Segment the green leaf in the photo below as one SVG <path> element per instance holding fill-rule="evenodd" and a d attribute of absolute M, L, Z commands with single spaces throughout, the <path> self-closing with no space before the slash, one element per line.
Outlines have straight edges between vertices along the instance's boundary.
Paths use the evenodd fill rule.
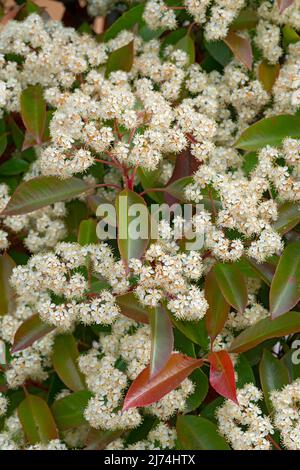
<path fill-rule="evenodd" d="M 276 264 L 272 263 L 273 262 L 258 263 L 254 260 L 248 257 L 247 261 L 253 268 L 258 274 L 261 279 L 268 285 L 272 285 L 271 284 L 276 268 Z"/>
<path fill-rule="evenodd" d="M 272 282 L 270 290 L 270 312 L 273 318 L 277 317 L 288 311 L 298 303 L 300 299 L 300 242 L 295 242 L 288 245 L 285 249 L 279 260 Z"/>
<path fill-rule="evenodd" d="M 128 73 L 131 69 L 133 64 L 134 54 L 134 45 L 133 40 L 124 46 L 118 49 L 113 51 L 109 56 L 107 62 L 105 74 L 106 78 L 113 72 L 118 70 L 122 70 Z"/>
<path fill-rule="evenodd" d="M 157 306 L 157 307 L 149 311 L 151 334 L 151 346 L 150 369 L 150 378 L 156 375 L 166 364 L 173 350 L 174 342 L 173 330 L 171 321 L 163 306 Z"/>
<path fill-rule="evenodd" d="M 300 340 L 296 340 L 295 343 L 297 344 L 292 344 L 292 348 L 282 357 L 281 362 L 284 364 L 288 371 L 289 375 L 290 382 L 292 382 L 299 378 L 300 378 Z"/>
<path fill-rule="evenodd" d="M 6 175 L 8 176 L 13 175 L 17 175 L 23 173 L 28 170 L 29 166 L 28 162 L 20 158 L 18 158 L 14 157 L 0 165 L 0 175 Z"/>
<path fill-rule="evenodd" d="M 138 322 L 145 323 L 149 323 L 149 311 L 142 306 L 133 293 L 126 293 L 128 294 L 121 295 L 116 297 L 116 302 L 120 308 L 122 314 Z"/>
<path fill-rule="evenodd" d="M 144 5 L 138 5 L 128 10 L 119 18 L 114 22 L 110 28 L 108 28 L 104 34 L 104 41 L 106 42 L 114 38 L 123 30 L 129 30 L 137 23 L 142 24 L 142 18 L 144 10 Z"/>
<path fill-rule="evenodd" d="M 194 63 L 195 61 L 195 45 L 193 40 L 190 35 L 191 34 L 186 34 L 185 36 L 178 41 L 175 45 L 175 49 L 179 49 L 184 51 L 187 55 L 189 59 L 189 63 L 190 65 Z"/>
<path fill-rule="evenodd" d="M 12 273 L 13 268 L 16 266 L 14 260 L 6 253 L 0 256 L 0 315 L 4 315 L 13 312 L 15 308 L 14 292 L 10 285 L 9 280 Z"/>
<path fill-rule="evenodd" d="M 19 127 L 15 121 L 12 115 L 10 114 L 7 119 L 8 124 L 10 129 L 11 134 L 15 145 L 18 150 L 21 150 L 22 148 L 23 143 L 24 139 L 24 134 Z"/>
<path fill-rule="evenodd" d="M 201 346 L 205 350 L 207 350 L 209 346 L 209 339 L 206 328 L 204 319 L 199 320 L 198 322 L 184 321 L 179 320 L 175 319 L 173 315 L 170 312 L 169 314 L 172 322 L 176 328 L 180 331 L 188 338 L 195 343 Z"/>
<path fill-rule="evenodd" d="M 165 188 L 165 191 L 180 201 L 184 202 L 186 200 L 185 197 L 185 188 L 194 181 L 192 176 L 186 176 L 176 180 L 170 184 Z"/>
<path fill-rule="evenodd" d="M 140 167 L 139 167 L 137 171 L 138 176 L 140 180 L 140 182 L 144 190 L 146 190 L 150 188 L 156 188 L 160 187 L 159 181 L 159 170 L 148 171 Z M 147 195 L 150 197 L 155 201 L 159 203 L 163 203 L 164 202 L 163 193 L 159 192 L 147 192 Z"/>
<path fill-rule="evenodd" d="M 106 431 L 98 430 L 91 428 L 87 437 L 85 450 L 101 450 L 105 449 L 106 446 L 121 436 L 124 432 L 124 430 L 120 431 Z"/>
<path fill-rule="evenodd" d="M 224 42 L 225 41 L 208 41 L 204 40 L 204 46 L 211 56 L 219 63 L 223 66 L 226 66 L 231 60 L 233 56 L 233 55 L 230 49 Z"/>
<path fill-rule="evenodd" d="M 235 368 L 237 375 L 238 379 L 236 385 L 237 389 L 242 388 L 247 384 L 252 383 L 255 385 L 256 383 L 255 377 L 251 366 L 245 355 L 241 354 L 239 354 Z"/>
<path fill-rule="evenodd" d="M 263 86 L 264 90 L 270 93 L 277 78 L 280 70 L 280 65 L 278 64 L 270 64 L 266 61 L 262 61 L 264 62 L 261 62 L 258 68 L 258 77 Z"/>
<path fill-rule="evenodd" d="M 45 129 L 46 119 L 46 103 L 43 96 L 43 90 L 40 84 L 39 85 L 31 86 L 22 91 L 20 99 L 21 110 L 21 114 L 24 124 L 26 128 L 34 137 L 37 143 L 40 144 L 42 141 L 43 134 Z"/>
<path fill-rule="evenodd" d="M 239 14 L 236 19 L 235 18 L 229 27 L 233 30 L 240 30 L 251 29 L 255 28 L 255 27 L 258 22 L 258 16 L 256 11 L 249 8 L 244 8 Z"/>
<path fill-rule="evenodd" d="M 40 318 L 38 314 L 35 314 L 24 321 L 20 326 L 16 332 L 14 338 L 14 342 L 12 348 L 12 353 L 17 353 L 15 352 L 21 351 L 32 345 L 36 341 L 42 338 L 50 332 L 56 328 L 54 326 L 44 323 Z"/>
<path fill-rule="evenodd" d="M 52 412 L 58 427 L 61 430 L 65 430 L 70 428 L 79 426 L 87 422 L 84 417 L 84 411 L 87 406 L 89 400 L 92 396 L 92 393 L 86 390 L 81 390 L 58 400 L 53 403 L 52 408 Z"/>
<path fill-rule="evenodd" d="M 52 361 L 53 359 L 53 366 L 58 375 L 67 387 L 76 392 L 82 390 L 86 388 L 85 386 L 83 374 L 80 371 L 78 366 L 77 361 L 79 354 L 77 347 L 76 342 L 73 336 L 65 334 L 57 336 L 54 343 Z"/>
<path fill-rule="evenodd" d="M 0 119 L 0 156 L 4 153 L 7 145 L 7 136 L 5 123 L 4 119 Z"/>
<path fill-rule="evenodd" d="M 143 198 L 133 191 L 125 189 L 118 193 L 116 200 L 116 206 L 118 226 L 118 246 L 121 257 L 127 263 L 132 258 L 141 258 L 147 248 L 149 241 L 149 215 L 147 207 Z"/>
<path fill-rule="evenodd" d="M 224 297 L 216 279 L 215 273 L 212 268 L 207 275 L 205 281 L 205 297 L 208 302 L 209 307 L 206 313 L 205 318 L 206 326 L 208 333 L 213 341 L 217 334 L 222 330 L 227 318 L 229 311 L 230 306 L 226 301 Z"/>
<path fill-rule="evenodd" d="M 273 409 L 272 403 L 269 396 L 271 391 L 276 390 L 280 390 L 289 383 L 289 377 L 288 370 L 283 362 L 273 356 L 271 352 L 265 349 L 262 358 L 260 362 L 259 371 L 261 384 L 264 395 L 265 400 L 268 411 L 271 412 Z"/>
<path fill-rule="evenodd" d="M 237 336 L 233 341 L 230 348 L 230 352 L 238 353 L 246 351 L 253 348 L 267 339 L 275 338 L 298 332 L 300 331 L 300 312 L 292 311 L 278 317 L 273 320 L 269 318 L 262 319 L 254 325 L 250 326 Z"/>
<path fill-rule="evenodd" d="M 181 444 L 185 450 L 231 450 L 225 440 L 218 432 L 216 425 L 210 421 L 204 418 L 195 416 L 178 416 L 176 427 L 178 437 Z"/>
<path fill-rule="evenodd" d="M 75 177 L 64 180 L 51 176 L 42 176 L 24 182 L 20 184 L 12 196 L 2 214 L 6 216 L 23 214 L 31 212 L 43 207 L 60 201 L 64 201 L 83 193 L 90 189 L 90 186 L 80 179 Z"/>
<path fill-rule="evenodd" d="M 287 137 L 296 138 L 296 139 L 300 138 L 300 116 L 294 115 L 280 115 L 278 116 L 264 118 L 248 127 L 241 135 L 235 145 L 238 148 L 250 151 L 253 150 L 257 150 L 268 145 L 275 146 L 281 145 L 282 141 Z"/>
<path fill-rule="evenodd" d="M 299 41 L 300 41 L 300 37 L 298 33 L 291 27 L 287 25 L 286 25 L 282 28 L 283 40 L 283 44 L 286 49 L 289 45 L 289 44 L 293 44 Z"/>
<path fill-rule="evenodd" d="M 29 444 L 46 443 L 54 439 L 58 439 L 58 434 L 55 422 L 47 403 L 41 398 L 39 396 L 28 394 L 25 399 L 19 406 L 18 411 L 18 415 L 27 440 Z"/>
<path fill-rule="evenodd" d="M 205 398 L 208 392 L 209 387 L 208 383 L 208 379 L 204 372 L 200 369 L 196 369 L 190 376 L 189 378 L 195 385 L 195 390 L 186 400 L 186 405 L 183 413 L 189 413 L 193 411 L 199 407 Z"/>
<path fill-rule="evenodd" d="M 216 280 L 221 290 L 224 297 L 229 304 L 237 310 L 242 313 L 246 307 L 248 300 L 248 296 L 246 282 L 245 278 L 239 270 L 234 264 L 224 263 L 217 263 L 213 268 Z"/>
<path fill-rule="evenodd" d="M 79 227 L 78 236 L 78 243 L 82 246 L 91 244 L 95 244 L 99 243 L 99 240 L 96 233 L 97 221 L 93 219 L 89 219 L 87 220 L 82 220 Z"/>
<path fill-rule="evenodd" d="M 300 205 L 296 203 L 292 202 L 284 202 L 278 209 L 278 217 L 276 221 L 271 225 L 275 230 L 282 235 L 288 232 L 300 223 Z"/>

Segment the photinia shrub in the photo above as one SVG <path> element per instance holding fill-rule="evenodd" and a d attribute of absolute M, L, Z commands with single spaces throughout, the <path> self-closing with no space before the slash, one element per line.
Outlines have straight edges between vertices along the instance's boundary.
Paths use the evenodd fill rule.
<path fill-rule="evenodd" d="M 300 450 L 300 1 L 250 0 L 87 0 L 87 6 L 67 1 L 59 21 L 32 0 L 19 0 L 15 6 L 3 1 L 0 26 L 0 450 L 154 450 Z"/>

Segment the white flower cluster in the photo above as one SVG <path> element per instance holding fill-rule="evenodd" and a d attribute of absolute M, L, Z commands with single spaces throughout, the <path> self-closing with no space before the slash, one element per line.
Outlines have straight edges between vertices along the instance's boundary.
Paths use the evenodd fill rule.
<path fill-rule="evenodd" d="M 270 441 L 266 437 L 274 432 L 272 424 L 268 417 L 263 416 L 262 412 L 257 403 L 262 397 L 262 393 L 258 388 L 251 384 L 247 384 L 241 389 L 237 391 L 238 405 L 227 399 L 224 404 L 218 408 L 216 414 L 218 422 L 218 428 L 220 433 L 225 436 L 234 450 L 269 450 L 271 447 Z"/>
<path fill-rule="evenodd" d="M 204 30 L 207 40 L 217 40 L 226 37 L 230 25 L 245 4 L 245 0 L 215 0 L 211 6 L 212 0 L 184 0 L 183 4 L 196 23 L 205 24 Z M 162 0 L 147 0 L 143 17 L 148 26 L 154 30 L 159 28 L 174 29 L 176 26 L 176 9 L 169 6 Z M 208 16 L 208 9 L 210 12 Z"/>
<path fill-rule="evenodd" d="M 94 343 L 94 347 L 79 358 L 79 367 L 85 376 L 87 385 L 94 396 L 90 400 L 85 411 L 85 417 L 92 427 L 109 430 L 128 429 L 138 426 L 143 419 L 138 409 L 134 408 L 127 411 L 121 412 L 120 408 L 124 392 L 128 384 L 128 380 L 134 380 L 149 363 L 151 346 L 149 325 L 141 326 L 137 323 L 125 317 L 119 317 L 112 326 L 111 333 L 100 333 L 99 344 Z M 186 379 L 177 389 L 172 391 L 156 403 L 145 408 L 145 412 L 159 417 L 163 421 L 167 421 L 177 411 L 184 411 L 186 404 L 186 399 L 194 390 L 194 384 L 190 379 Z"/>
<path fill-rule="evenodd" d="M 41 253 L 31 257 L 27 265 L 14 268 L 11 278 L 11 284 L 16 291 L 18 303 L 38 312 L 41 317 L 45 322 L 58 327 L 62 330 L 70 330 L 76 321 L 80 321 L 85 324 L 110 324 L 114 322 L 119 312 L 113 294 L 106 290 L 101 291 L 95 298 L 91 297 L 87 302 L 85 295 L 91 287 L 83 274 L 79 272 L 81 267 L 87 266 L 90 260 L 93 266 L 88 268 L 106 278 L 111 285 L 118 284 L 118 277 L 125 274 L 125 269 L 120 270 L 121 264 L 115 262 L 111 251 L 107 244 L 91 245 L 83 247 L 75 243 L 60 242 L 55 248 L 55 253 L 51 252 Z M 128 282 L 125 276 L 124 283 Z M 55 297 L 59 299 L 55 302 Z"/>
<path fill-rule="evenodd" d="M 299 408 L 300 400 L 300 378 L 287 385 L 280 391 L 273 391 L 270 396 L 274 409 L 274 424 L 281 434 L 282 442 L 287 450 L 300 450 L 300 406 Z"/>
<path fill-rule="evenodd" d="M 65 224 L 63 219 L 67 213 L 64 202 L 60 202 L 32 212 L 28 214 L 3 217 L 2 222 L 3 230 L 0 228 L 0 250 L 8 249 L 9 243 L 8 234 L 6 230 L 16 233 L 26 234 L 23 241 L 26 248 L 34 254 L 44 249 L 49 249 L 54 247 L 58 241 L 64 238 L 67 233 Z M 0 186 L 0 212 L 4 209 L 10 199 L 8 186 L 3 182 Z"/>
<path fill-rule="evenodd" d="M 140 302 L 144 305 L 154 307 L 166 298 L 168 299 L 167 306 L 177 319 L 192 321 L 199 320 L 204 316 L 208 306 L 202 290 L 191 282 L 199 279 L 203 272 L 202 260 L 200 254 L 194 250 L 187 253 L 179 252 L 179 246 L 175 240 L 176 226 L 177 218 L 175 218 L 174 225 L 174 229 L 164 220 L 159 225 L 159 240 L 155 243 L 151 244 L 145 254 L 145 262 L 143 263 L 137 259 L 131 259 L 129 265 L 137 279 L 137 285 L 134 291 Z"/>

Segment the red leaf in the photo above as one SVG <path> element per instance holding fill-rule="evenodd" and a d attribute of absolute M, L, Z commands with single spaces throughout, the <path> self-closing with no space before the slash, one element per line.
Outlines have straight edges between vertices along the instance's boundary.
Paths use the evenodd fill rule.
<path fill-rule="evenodd" d="M 144 407 L 158 401 L 171 391 L 177 388 L 184 379 L 193 372 L 193 370 L 202 365 L 203 361 L 200 359 L 191 358 L 180 353 L 173 353 L 164 367 L 160 372 L 151 379 L 150 378 L 150 366 L 147 366 L 132 383 L 126 395 L 123 407 L 123 411 L 133 407 Z"/>
<path fill-rule="evenodd" d="M 22 6 L 16 6 L 11 9 L 1 18 L 0 23 L 1 24 L 6 25 L 9 21 L 14 19 L 17 15 L 21 9 L 25 5 L 20 5 Z"/>
<path fill-rule="evenodd" d="M 237 60 L 243 64 L 250 70 L 252 69 L 252 63 L 253 59 L 252 48 L 250 40 L 241 36 L 233 31 L 230 31 L 224 40 L 224 41 L 231 50 Z"/>
<path fill-rule="evenodd" d="M 227 351 L 223 350 L 224 351 L 212 352 L 207 356 L 211 366 L 210 371 L 210 383 L 213 388 L 222 396 L 226 398 L 230 399 L 236 403 L 238 403 L 236 393 L 235 378 L 234 373 L 234 369 L 232 361 Z"/>
<path fill-rule="evenodd" d="M 287 8 L 294 3 L 294 0 L 277 0 L 277 6 L 279 10 L 280 13 L 282 14 L 286 8 Z"/>

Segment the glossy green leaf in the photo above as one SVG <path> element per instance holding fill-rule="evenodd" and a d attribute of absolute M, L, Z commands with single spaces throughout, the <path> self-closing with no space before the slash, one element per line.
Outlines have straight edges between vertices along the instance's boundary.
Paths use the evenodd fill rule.
<path fill-rule="evenodd" d="M 10 277 L 12 273 L 13 268 L 16 266 L 14 260 L 6 253 L 0 256 L 0 315 L 4 315 L 13 312 L 15 307 L 14 292 L 9 282 Z"/>
<path fill-rule="evenodd" d="M 256 383 L 255 377 L 251 366 L 245 355 L 241 354 L 239 354 L 235 366 L 235 371 L 236 369 L 238 379 L 236 385 L 237 389 L 242 388 L 247 384 L 252 383 L 255 385 Z"/>
<path fill-rule="evenodd" d="M 258 274 L 261 279 L 268 285 L 272 285 L 271 284 L 276 268 L 276 264 L 269 262 L 262 263 L 258 263 L 254 260 L 250 258 L 246 258 L 249 263 Z"/>
<path fill-rule="evenodd" d="M 208 349 L 209 345 L 209 339 L 208 334 L 206 329 L 205 320 L 203 319 L 197 322 L 183 321 L 175 319 L 173 315 L 169 313 L 172 322 L 176 328 L 180 331 L 188 338 L 195 343 L 201 346 L 204 350 Z"/>
<path fill-rule="evenodd" d="M 285 137 L 289 137 L 299 139 L 300 137 L 300 116 L 294 115 L 281 115 L 277 116 L 264 118 L 248 127 L 241 135 L 235 145 L 238 148 L 250 151 L 253 150 L 257 150 L 268 145 L 277 146 L 281 144 Z"/>
<path fill-rule="evenodd" d="M 115 71 L 120 70 L 127 72 L 131 70 L 133 64 L 134 54 L 134 45 L 133 41 L 132 41 L 118 49 L 114 50 L 109 56 L 107 62 L 105 74 L 108 78 L 110 74 Z"/>
<path fill-rule="evenodd" d="M 217 263 L 213 268 L 216 280 L 226 301 L 234 308 L 240 312 L 243 312 L 246 307 L 248 300 L 248 295 L 247 290 L 246 281 L 243 275 L 239 270 L 234 264 L 224 263 Z"/>
<path fill-rule="evenodd" d="M 0 156 L 4 153 L 7 145 L 7 135 L 5 123 L 4 119 L 0 119 Z"/>
<path fill-rule="evenodd" d="M 142 17 L 144 10 L 144 5 L 138 5 L 130 9 L 121 15 L 122 16 L 115 21 L 110 28 L 107 29 L 104 35 L 104 41 L 106 42 L 114 38 L 123 30 L 129 30 L 137 23 L 142 23 Z"/>
<path fill-rule="evenodd" d="M 55 422 L 47 403 L 41 398 L 39 396 L 28 394 L 18 407 L 18 415 L 27 440 L 29 444 L 46 443 L 51 440 L 59 438 Z"/>
<path fill-rule="evenodd" d="M 289 383 L 289 377 L 288 370 L 284 364 L 280 360 L 273 356 L 271 352 L 265 349 L 262 358 L 260 362 L 259 371 L 261 384 L 264 395 L 265 400 L 268 411 L 271 412 L 273 408 L 271 400 L 269 395 L 271 391 L 276 390 L 280 390 Z"/>
<path fill-rule="evenodd" d="M 175 45 L 175 49 L 179 49 L 184 51 L 187 54 L 189 61 L 188 61 L 190 65 L 194 63 L 195 61 L 195 45 L 193 40 L 189 33 L 185 35 L 185 36 L 178 41 Z"/>
<path fill-rule="evenodd" d="M 219 63 L 223 66 L 226 66 L 232 59 L 232 53 L 230 49 L 224 42 L 225 41 L 208 41 L 204 40 L 204 46 L 211 56 Z"/>
<path fill-rule="evenodd" d="M 296 340 L 292 343 L 292 348 L 281 358 L 281 362 L 284 364 L 288 371 L 289 375 L 289 381 L 292 382 L 299 378 L 300 378 L 300 339 Z"/>
<path fill-rule="evenodd" d="M 193 393 L 186 399 L 186 405 L 183 413 L 189 413 L 193 411 L 199 407 L 205 398 L 208 392 L 209 387 L 208 383 L 208 379 L 204 372 L 200 369 L 196 369 L 190 376 L 189 378 L 195 385 L 195 389 Z"/>
<path fill-rule="evenodd" d="M 2 164 L 0 166 L 0 175 L 8 176 L 17 175 L 23 173 L 28 170 L 29 166 L 28 162 L 20 158 L 13 157 Z"/>
<path fill-rule="evenodd" d="M 280 69 L 280 65 L 278 64 L 270 64 L 266 61 L 262 61 L 264 62 L 261 62 L 258 68 L 258 77 L 263 86 L 264 90 L 270 93 L 277 78 L 279 74 Z"/>
<path fill-rule="evenodd" d="M 300 223 L 300 205 L 296 203 L 292 202 L 284 202 L 278 209 L 278 217 L 276 221 L 272 225 L 275 230 L 282 235 L 288 232 Z"/>
<path fill-rule="evenodd" d="M 20 184 L 12 196 L 2 214 L 6 216 L 11 215 L 16 215 L 28 213 L 36 210 L 40 208 L 51 204 L 69 199 L 85 192 L 91 187 L 82 180 L 74 177 L 64 180 L 51 176 L 42 176 L 24 182 Z"/>
<path fill-rule="evenodd" d="M 53 366 L 58 375 L 67 387 L 76 392 L 85 389 L 85 385 L 83 375 L 79 369 L 77 362 L 79 355 L 75 339 L 72 335 L 63 334 L 65 335 L 56 336 L 54 343 L 52 360 L 53 362 Z"/>
<path fill-rule="evenodd" d="M 150 367 L 150 378 L 154 377 L 166 364 L 173 350 L 174 342 L 173 330 L 171 321 L 163 306 L 160 305 L 149 311 L 151 334 L 151 344 Z"/>
<path fill-rule="evenodd" d="M 16 332 L 14 338 L 14 342 L 12 348 L 13 353 L 23 350 L 30 346 L 36 341 L 42 338 L 50 332 L 54 330 L 55 326 L 44 323 L 40 318 L 38 314 L 35 314 L 24 321 L 20 326 Z"/>
<path fill-rule="evenodd" d="M 229 311 L 230 306 L 225 299 L 220 288 L 215 276 L 215 272 L 212 268 L 207 275 L 205 281 L 205 297 L 209 305 L 209 307 L 205 315 L 206 326 L 208 333 L 213 341 L 217 334 L 222 330 L 227 318 Z"/>
<path fill-rule="evenodd" d="M 126 189 L 118 193 L 116 200 L 116 206 L 118 226 L 118 246 L 122 259 L 127 263 L 132 258 L 141 258 L 147 248 L 149 241 L 149 216 L 148 209 L 143 198 L 133 191 Z"/>
<path fill-rule="evenodd" d="M 37 143 L 41 143 L 45 128 L 46 120 L 46 103 L 43 96 L 43 88 L 39 85 L 30 86 L 22 91 L 20 99 L 21 113 L 22 119 L 24 124 L 26 128 L 35 138 Z"/>
<path fill-rule="evenodd" d="M 55 419 L 57 425 L 60 430 L 65 430 L 70 428 L 79 426 L 87 422 L 84 417 L 84 411 L 87 406 L 89 400 L 92 396 L 92 393 L 86 390 L 81 390 L 58 400 L 53 403 L 52 408 L 52 412 Z"/>
<path fill-rule="evenodd" d="M 160 187 L 159 180 L 159 170 L 148 171 L 140 167 L 139 167 L 137 171 L 138 176 L 140 180 L 140 182 L 144 190 L 146 190 L 150 188 L 156 188 Z M 164 201 L 163 193 L 161 192 L 147 192 L 147 195 L 152 198 L 152 199 L 158 203 L 163 203 Z"/>
<path fill-rule="evenodd" d="M 242 10 L 241 11 L 237 17 L 233 21 L 229 27 L 233 30 L 242 30 L 253 29 L 256 25 L 258 22 L 258 16 L 256 11 L 252 9 L 248 8 L 246 8 Z"/>
<path fill-rule="evenodd" d="M 91 244 L 95 244 L 99 243 L 99 240 L 96 233 L 97 221 L 93 219 L 89 219 L 87 220 L 82 220 L 80 223 L 78 233 L 78 243 L 82 246 Z"/>
<path fill-rule="evenodd" d="M 86 445 L 85 450 L 102 450 L 106 448 L 106 446 L 121 436 L 124 432 L 123 430 L 119 431 L 107 431 L 99 430 L 91 428 L 88 434 L 86 441 Z"/>
<path fill-rule="evenodd" d="M 116 297 L 116 302 L 120 308 L 122 314 L 138 322 L 145 323 L 149 323 L 149 312 L 141 304 L 133 293 L 126 293 L 128 294 L 121 295 Z"/>
<path fill-rule="evenodd" d="M 293 44 L 299 41 L 300 41 L 300 37 L 298 33 L 291 27 L 289 25 L 285 25 L 282 29 L 283 40 L 283 44 L 286 49 L 289 45 L 289 44 Z"/>
<path fill-rule="evenodd" d="M 275 338 L 298 332 L 300 331 L 300 312 L 292 311 L 278 317 L 273 320 L 269 318 L 263 319 L 251 326 L 247 328 L 234 339 L 230 347 L 230 352 L 238 353 L 246 351 L 253 348 L 264 341 L 271 338 Z"/>
<path fill-rule="evenodd" d="M 180 201 L 184 202 L 186 200 L 185 195 L 185 188 L 190 184 L 193 182 L 193 178 L 190 176 L 186 176 L 176 180 L 170 184 L 165 188 L 165 191 Z"/>
<path fill-rule="evenodd" d="M 22 147 L 24 139 L 24 134 L 19 127 L 11 114 L 10 114 L 7 119 L 7 120 L 12 138 L 17 149 L 21 151 Z"/>
<path fill-rule="evenodd" d="M 270 290 L 270 311 L 273 318 L 275 318 L 292 309 L 300 300 L 300 242 L 295 242 L 288 245 L 285 249 L 279 260 L 272 282 Z"/>
<path fill-rule="evenodd" d="M 218 432 L 216 425 L 210 421 L 204 418 L 196 416 L 178 416 L 176 427 L 178 437 L 181 444 L 185 450 L 231 450 L 223 437 Z"/>

